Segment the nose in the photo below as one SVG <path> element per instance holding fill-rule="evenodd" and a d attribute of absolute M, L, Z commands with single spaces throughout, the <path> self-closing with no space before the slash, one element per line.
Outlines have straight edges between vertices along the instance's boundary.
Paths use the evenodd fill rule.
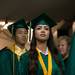
<path fill-rule="evenodd" d="M 41 32 L 41 33 L 45 33 L 45 31 L 42 27 Z"/>
<path fill-rule="evenodd" d="M 44 29 L 43 31 L 42 29 L 41 33 L 45 33 Z"/>
<path fill-rule="evenodd" d="M 24 34 L 20 36 L 25 37 L 27 36 Z"/>

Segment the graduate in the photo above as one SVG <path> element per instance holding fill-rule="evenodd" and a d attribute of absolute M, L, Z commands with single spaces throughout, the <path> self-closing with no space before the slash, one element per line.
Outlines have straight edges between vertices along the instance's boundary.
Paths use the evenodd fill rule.
<path fill-rule="evenodd" d="M 70 51 L 68 61 L 67 67 L 68 67 L 66 71 L 66 75 L 75 75 L 75 31 L 72 36 L 71 43 Z"/>
<path fill-rule="evenodd" d="M 66 75 L 66 74 L 68 67 L 69 62 L 68 59 L 69 61 L 70 48 L 70 41 L 71 41 L 70 37 L 66 36 L 60 36 L 58 39 L 58 47 L 57 48 L 60 52 L 62 54 L 65 66 L 65 75 Z"/>
<path fill-rule="evenodd" d="M 25 47 L 26 41 L 27 43 L 28 35 L 28 28 L 27 24 L 26 24 L 24 19 L 21 19 L 17 21 L 11 25 L 8 26 L 8 29 L 9 31 L 12 35 L 12 39 L 16 40 L 15 41 L 11 46 L 7 47 L 0 51 L 0 75 L 21 75 L 21 73 L 22 67 L 20 67 L 21 65 L 21 58 L 23 54 L 27 51 Z"/>
<path fill-rule="evenodd" d="M 22 75 L 64 75 L 64 65 L 61 54 L 60 54 L 56 48 L 55 48 L 52 35 L 51 28 L 55 25 L 57 24 L 53 21 L 53 20 L 49 18 L 47 14 L 44 13 L 34 19 L 32 20 L 31 21 L 31 26 L 33 29 L 33 35 L 30 47 L 30 50 L 23 55 L 22 63 L 24 67 L 23 66 L 23 71 Z M 29 22 L 28 25 L 30 24 Z"/>

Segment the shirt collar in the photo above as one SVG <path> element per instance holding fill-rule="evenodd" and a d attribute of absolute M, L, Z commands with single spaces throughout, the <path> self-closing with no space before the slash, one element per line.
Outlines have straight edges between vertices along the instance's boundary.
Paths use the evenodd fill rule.
<path fill-rule="evenodd" d="M 47 47 L 45 52 L 41 51 L 43 50 L 38 49 L 39 52 L 45 55 L 48 55 L 48 47 Z"/>

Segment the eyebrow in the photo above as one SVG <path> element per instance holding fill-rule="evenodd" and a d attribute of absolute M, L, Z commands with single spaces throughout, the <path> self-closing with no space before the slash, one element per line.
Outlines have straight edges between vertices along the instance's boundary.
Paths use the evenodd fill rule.
<path fill-rule="evenodd" d="M 36 27 L 43 27 L 41 26 L 48 27 L 47 25 L 46 25 L 39 25 Z"/>

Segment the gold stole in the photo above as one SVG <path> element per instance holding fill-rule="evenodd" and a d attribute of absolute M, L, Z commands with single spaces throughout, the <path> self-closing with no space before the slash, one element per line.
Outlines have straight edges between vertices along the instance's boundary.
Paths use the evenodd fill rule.
<path fill-rule="evenodd" d="M 51 53 L 48 49 L 48 72 L 45 65 L 45 64 L 41 55 L 39 51 L 38 52 L 38 48 L 36 48 L 36 49 L 38 53 L 38 58 L 40 63 L 43 70 L 44 75 L 52 75 L 52 60 Z"/>
<path fill-rule="evenodd" d="M 9 49 L 14 53 L 17 55 L 18 60 L 19 60 L 21 55 L 26 52 L 25 48 L 23 49 L 22 49 L 16 45 L 14 43 Z"/>
<path fill-rule="evenodd" d="M 24 49 L 26 48 L 22 49 L 16 45 L 15 48 L 15 52 L 17 55 L 18 59 L 20 59 L 20 56 L 27 51 Z"/>
<path fill-rule="evenodd" d="M 13 53 L 13 75 L 15 75 L 15 59 L 14 52 L 17 56 L 19 62 L 20 59 L 20 56 L 24 53 L 26 52 L 25 47 L 22 51 L 20 47 L 19 47 L 14 43 L 13 45 L 8 47 Z"/>

